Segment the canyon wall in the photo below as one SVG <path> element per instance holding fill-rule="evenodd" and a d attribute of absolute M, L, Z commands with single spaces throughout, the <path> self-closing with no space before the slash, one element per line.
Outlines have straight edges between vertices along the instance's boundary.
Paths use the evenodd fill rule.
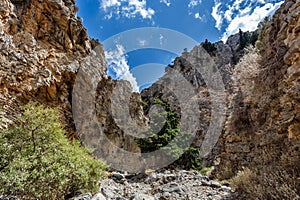
<path fill-rule="evenodd" d="M 98 119 L 91 119 L 101 123 L 105 130 L 105 134 L 109 135 L 117 146 L 123 147 L 127 150 L 139 151 L 132 138 L 128 141 L 122 131 L 112 123 L 109 113 L 110 106 L 109 101 L 110 96 L 109 92 L 112 87 L 111 80 L 106 77 L 106 64 L 103 47 L 95 40 L 88 37 L 87 31 L 83 26 L 80 18 L 76 16 L 77 8 L 74 1 L 70 0 L 47 0 L 35 1 L 27 0 L 21 1 L 11 0 L 0 0 L 0 100 L 1 119 L 5 122 L 2 126 L 2 129 L 13 121 L 20 111 L 21 107 L 29 102 L 36 103 L 59 109 L 62 122 L 67 132 L 68 137 L 73 138 L 84 138 L 84 134 L 90 134 L 85 131 L 85 127 L 91 125 L 88 121 L 91 110 L 86 110 L 86 105 L 80 103 L 76 100 L 81 99 L 92 100 L 96 105 L 96 96 L 97 96 Z M 101 136 L 97 135 L 92 140 L 98 141 Z M 95 84 L 92 89 L 91 84 Z M 94 104 L 93 113 L 96 106 Z M 78 87 L 74 90 L 73 86 Z M 77 102 L 76 109 L 74 107 Z"/>
<path fill-rule="evenodd" d="M 276 12 L 270 21 L 266 22 L 262 30 L 260 43 L 263 45 L 263 50 L 260 55 L 252 52 L 252 56 L 245 57 L 243 61 L 244 69 L 239 68 L 242 72 L 235 69 L 232 78 L 236 81 L 234 94 L 229 96 L 230 101 L 229 105 L 230 111 L 229 116 L 226 122 L 225 133 L 220 137 L 221 149 L 221 153 L 218 157 L 219 162 L 216 168 L 216 177 L 220 179 L 226 179 L 230 178 L 238 172 L 246 167 L 255 170 L 264 171 L 264 174 L 272 174 L 272 171 L 278 171 L 282 174 L 286 173 L 295 180 L 300 176 L 300 124 L 299 119 L 300 107 L 300 58 L 300 0 L 286 0 Z M 294 187 L 299 189 L 299 182 Z M 244 87 L 245 83 L 249 86 Z"/>

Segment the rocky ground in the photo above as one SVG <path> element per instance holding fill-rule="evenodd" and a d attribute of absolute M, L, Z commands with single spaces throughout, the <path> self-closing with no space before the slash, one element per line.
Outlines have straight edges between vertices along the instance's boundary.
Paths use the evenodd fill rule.
<path fill-rule="evenodd" d="M 102 181 L 99 192 L 93 195 L 89 193 L 79 195 L 68 200 L 230 200 L 233 194 L 233 190 L 229 187 L 212 180 L 196 171 L 174 170 L 162 170 L 155 172 L 150 172 L 146 174 L 132 174 L 115 172 L 111 172 L 108 178 Z M 17 198 L 11 197 L 5 197 L 0 195 L 0 200 L 18 200 Z"/>
<path fill-rule="evenodd" d="M 149 173 L 149 175 L 145 174 L 129 174 L 116 172 L 112 172 L 109 177 L 101 182 L 100 192 L 94 195 L 88 194 L 81 195 L 71 199 L 72 200 L 221 200 L 230 199 L 230 197 L 233 192 L 231 188 L 227 186 L 224 186 L 217 182 L 212 180 L 196 171 L 174 170 L 160 170 L 162 171 Z"/>

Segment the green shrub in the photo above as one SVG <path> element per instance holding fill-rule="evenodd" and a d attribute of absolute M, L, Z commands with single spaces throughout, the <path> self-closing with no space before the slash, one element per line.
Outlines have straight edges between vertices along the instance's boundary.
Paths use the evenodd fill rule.
<path fill-rule="evenodd" d="M 150 137 L 141 139 L 136 139 L 137 143 L 141 149 L 142 153 L 146 153 L 155 151 L 161 149 L 165 149 L 169 157 L 171 155 L 173 159 L 176 160 L 173 164 L 178 166 L 182 166 L 186 169 L 200 169 L 202 168 L 200 156 L 200 148 L 189 147 L 191 137 L 190 139 L 189 133 L 181 131 L 179 128 L 179 117 L 176 111 L 172 110 L 170 104 L 168 103 L 168 99 L 154 99 L 153 104 L 157 104 L 163 106 L 165 112 L 157 113 L 157 118 L 165 119 L 165 123 L 162 129 L 157 133 L 150 129 Z M 166 146 L 173 140 L 173 145 Z"/>
<path fill-rule="evenodd" d="M 0 194 L 19 196 L 22 199 L 63 199 L 67 195 L 72 195 L 76 192 L 86 190 L 93 192 L 99 189 L 98 187 L 100 178 L 104 176 L 107 167 L 103 162 L 92 157 L 89 151 L 81 146 L 78 141 L 71 142 L 66 138 L 65 133 L 59 121 L 59 115 L 57 110 L 51 109 L 29 104 L 23 108 L 22 114 L 19 117 L 14 125 L 7 129 L 0 131 Z"/>
<path fill-rule="evenodd" d="M 203 167 L 200 171 L 201 174 L 205 176 L 209 176 L 209 174 L 213 171 L 214 167 Z"/>
<path fill-rule="evenodd" d="M 204 165 L 203 167 L 202 162 L 200 156 L 200 149 L 195 147 L 187 147 L 186 149 L 182 149 L 180 147 L 176 146 L 175 145 L 175 149 L 180 149 L 180 151 L 183 151 L 183 153 L 179 158 L 174 156 L 178 156 L 172 151 L 169 151 L 171 156 L 178 158 L 174 163 L 175 165 L 179 166 L 183 166 L 185 170 L 186 169 L 188 170 L 192 169 L 196 170 L 200 170 L 204 169 Z M 173 148 L 174 150 L 174 147 Z"/>

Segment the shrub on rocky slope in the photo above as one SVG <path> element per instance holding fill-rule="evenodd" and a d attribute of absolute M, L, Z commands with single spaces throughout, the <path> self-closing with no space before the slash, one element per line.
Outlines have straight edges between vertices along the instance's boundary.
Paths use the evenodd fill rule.
<path fill-rule="evenodd" d="M 93 158 L 87 149 L 83 148 L 78 142 L 69 142 L 59 121 L 59 116 L 57 110 L 45 108 L 43 106 L 27 105 L 20 116 L 16 120 L 14 125 L 5 130 L 0 131 L 0 189 L 0 194 L 18 196 L 22 199 L 63 199 L 67 195 L 72 195 L 79 190 L 97 191 L 100 178 L 104 176 L 104 172 L 107 167 L 102 161 Z"/>

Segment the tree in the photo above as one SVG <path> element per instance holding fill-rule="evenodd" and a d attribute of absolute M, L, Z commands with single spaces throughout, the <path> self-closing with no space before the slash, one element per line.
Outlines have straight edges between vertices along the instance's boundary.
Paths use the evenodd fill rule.
<path fill-rule="evenodd" d="M 206 53 L 209 53 L 211 55 L 215 55 L 215 51 L 218 49 L 215 47 L 215 44 L 213 44 L 206 39 L 205 38 L 205 42 L 200 45 L 208 52 Z"/>
<path fill-rule="evenodd" d="M 204 166 L 201 165 L 201 160 L 199 156 L 200 152 L 200 148 L 189 147 L 190 142 L 190 138 L 189 133 L 179 130 L 179 117 L 176 111 L 172 110 L 170 105 L 167 99 L 154 99 L 153 104 L 157 104 L 163 106 L 164 112 L 156 114 L 158 115 L 162 115 L 161 119 L 165 119 L 165 123 L 162 129 L 157 133 L 150 129 L 150 137 L 148 138 L 137 139 L 136 141 L 141 149 L 142 153 L 146 153 L 161 149 L 165 149 L 169 157 L 171 156 L 176 160 L 173 164 L 178 166 L 182 166 L 186 169 L 200 169 Z M 173 139 L 175 141 L 173 145 L 167 146 Z M 160 118 L 160 116 L 157 117 Z"/>
<path fill-rule="evenodd" d="M 243 32 L 240 28 L 239 30 L 239 50 L 243 50 L 246 46 L 252 45 L 254 46 L 258 38 L 258 33 L 256 32 L 251 32 L 253 33 L 247 32 Z"/>
<path fill-rule="evenodd" d="M 157 150 L 166 145 L 177 135 L 179 131 L 178 127 L 179 119 L 178 114 L 174 111 L 172 111 L 167 99 L 154 99 L 153 104 L 157 104 L 163 106 L 164 110 L 164 112 L 160 113 L 154 113 L 157 115 L 156 118 L 166 119 L 165 123 L 162 128 L 158 133 L 156 133 L 152 130 L 150 130 L 150 137 L 145 139 L 138 139 L 136 140 L 143 154 L 144 153 L 151 152 Z"/>

